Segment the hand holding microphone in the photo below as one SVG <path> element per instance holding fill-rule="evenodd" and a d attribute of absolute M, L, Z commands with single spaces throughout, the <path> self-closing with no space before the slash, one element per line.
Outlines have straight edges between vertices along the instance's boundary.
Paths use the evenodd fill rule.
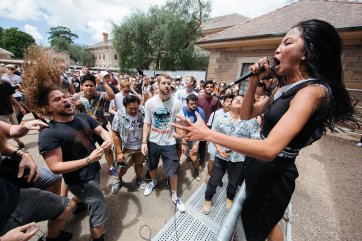
<path fill-rule="evenodd" d="M 260 58 L 258 62 L 254 64 L 249 67 L 250 72 L 240 77 L 229 84 L 225 86 L 221 92 L 251 77 L 252 76 L 256 76 L 257 74 L 259 78 L 259 81 L 268 78 L 268 79 L 273 78 L 274 78 L 275 74 L 275 64 L 273 64 L 269 65 L 269 60 L 265 57 L 261 59 Z"/>

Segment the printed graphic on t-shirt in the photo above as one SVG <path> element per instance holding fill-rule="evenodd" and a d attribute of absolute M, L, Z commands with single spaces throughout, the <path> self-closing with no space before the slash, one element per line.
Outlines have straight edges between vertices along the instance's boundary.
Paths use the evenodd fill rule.
<path fill-rule="evenodd" d="M 153 122 L 152 120 L 153 126 L 152 131 L 159 133 L 166 134 L 168 134 L 170 131 L 171 116 L 171 112 L 167 109 L 161 108 L 157 108 L 153 113 Z"/>
<path fill-rule="evenodd" d="M 131 128 L 130 128 L 132 132 L 131 139 L 134 139 L 128 144 L 133 144 L 140 141 L 142 138 L 142 125 L 140 121 L 138 120 L 132 120 L 131 124 Z"/>

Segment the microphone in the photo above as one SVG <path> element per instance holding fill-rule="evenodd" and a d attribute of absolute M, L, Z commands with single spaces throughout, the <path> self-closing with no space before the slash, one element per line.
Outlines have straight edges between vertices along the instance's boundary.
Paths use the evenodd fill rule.
<path fill-rule="evenodd" d="M 250 72 L 240 77 L 229 84 L 223 88 L 221 92 L 224 91 L 229 88 L 235 85 L 236 84 L 238 84 L 243 81 L 254 75 L 257 75 L 261 73 L 265 72 L 265 70 L 264 66 L 261 66 L 260 70 L 259 68 L 259 72 L 254 74 L 253 72 Z M 274 63 L 273 62 L 270 66 L 270 70 L 269 74 L 262 79 L 262 80 L 271 79 L 269 78 L 274 78 L 275 74 L 275 68 L 276 64 Z"/>

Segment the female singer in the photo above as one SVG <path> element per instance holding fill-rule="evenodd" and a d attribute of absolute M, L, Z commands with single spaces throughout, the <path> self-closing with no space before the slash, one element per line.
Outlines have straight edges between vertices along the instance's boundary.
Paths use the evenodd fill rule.
<path fill-rule="evenodd" d="M 337 124 L 342 123 L 351 126 L 358 125 L 355 116 L 356 112 L 349 95 L 344 86 L 342 77 L 341 52 L 341 40 L 335 28 L 329 23 L 314 19 L 301 22 L 290 29 L 277 48 L 273 59 L 275 63 L 274 72 L 283 78 L 285 85 L 270 97 L 254 104 L 254 97 L 259 81 L 270 73 L 270 68 L 266 58 L 263 58 L 249 68 L 255 75 L 249 78 L 249 86 L 243 102 L 241 119 L 250 119 L 259 115 L 263 114 L 263 120 L 261 134 L 263 140 L 247 139 L 228 136 L 207 129 L 200 117 L 196 123 L 191 123 L 180 116 L 185 126 L 173 125 L 184 130 L 185 134 L 181 136 L 187 140 L 207 140 L 247 155 L 245 172 L 246 198 L 241 215 L 246 236 L 248 241 L 261 240 L 283 240 L 280 228 L 277 224 L 283 216 L 295 187 L 295 180 L 298 176 L 295 160 L 301 148 L 305 147 L 321 137 L 327 128 L 334 132 Z M 262 67 L 266 71 L 260 71 Z"/>

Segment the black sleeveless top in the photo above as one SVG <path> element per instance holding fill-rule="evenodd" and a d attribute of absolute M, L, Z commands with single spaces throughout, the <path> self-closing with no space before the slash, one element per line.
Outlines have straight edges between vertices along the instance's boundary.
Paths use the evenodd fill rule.
<path fill-rule="evenodd" d="M 332 92 L 328 83 L 314 79 L 308 79 L 284 87 L 283 92 L 277 92 L 272 103 L 265 112 L 263 118 L 261 135 L 262 133 L 262 138 L 266 138 L 273 128 L 287 111 L 291 101 L 299 90 L 312 84 L 323 85 L 327 90 L 327 95 L 320 105 L 302 129 L 293 139 L 283 151 L 278 155 L 279 157 L 294 158 L 298 155 L 300 149 L 312 143 L 320 138 L 324 131 L 324 127 L 323 123 L 327 117 L 332 105 Z"/>

